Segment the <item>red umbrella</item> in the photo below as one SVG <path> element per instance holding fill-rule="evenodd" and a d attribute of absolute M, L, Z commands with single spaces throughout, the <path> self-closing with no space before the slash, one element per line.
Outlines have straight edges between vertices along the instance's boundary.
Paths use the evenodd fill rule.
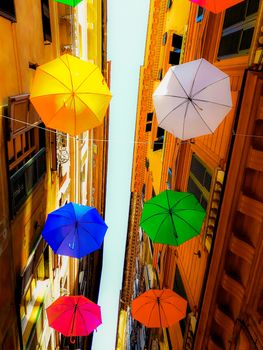
<path fill-rule="evenodd" d="M 46 309 L 49 325 L 51 327 L 61 333 L 65 336 L 85 336 L 91 333 L 95 329 L 102 323 L 100 306 L 99 306 L 88 299 L 82 296 L 62 296 L 56 300 Z"/>
<path fill-rule="evenodd" d="M 211 12 L 215 13 L 219 13 L 227 9 L 228 8 L 233 6 L 239 3 L 244 0 L 189 0 L 194 3 L 195 3 Z"/>
<path fill-rule="evenodd" d="M 132 317 L 140 322 L 149 328 L 160 328 L 169 327 L 185 317 L 186 313 L 187 301 L 176 293 L 169 289 L 164 289 L 160 290 L 150 289 L 136 298 L 132 302 Z"/>

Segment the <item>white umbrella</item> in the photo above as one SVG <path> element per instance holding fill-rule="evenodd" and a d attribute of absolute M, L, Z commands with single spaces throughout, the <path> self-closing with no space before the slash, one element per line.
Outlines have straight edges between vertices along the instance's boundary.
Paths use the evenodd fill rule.
<path fill-rule="evenodd" d="M 232 107 L 232 103 L 230 87 L 230 80 L 227 74 L 226 74 L 204 59 L 200 59 L 183 64 L 170 67 L 163 79 L 153 94 L 153 100 L 159 127 L 168 131 L 178 138 L 184 140 L 212 133 L 218 126 Z"/>

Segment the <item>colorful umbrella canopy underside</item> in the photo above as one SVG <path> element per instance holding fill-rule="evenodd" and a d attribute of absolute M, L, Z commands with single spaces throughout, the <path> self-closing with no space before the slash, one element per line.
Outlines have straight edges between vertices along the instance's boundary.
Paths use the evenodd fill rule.
<path fill-rule="evenodd" d="M 108 227 L 107 226 L 99 214 L 96 208 L 77 204 L 70 202 L 62 207 L 48 214 L 48 215 L 42 234 L 44 238 L 56 254 L 80 258 L 100 248 L 103 242 L 104 237 Z"/>
<path fill-rule="evenodd" d="M 88 299 L 82 296 L 64 296 L 59 298 L 54 302 L 46 309 L 49 325 L 51 327 L 61 333 L 65 336 L 85 336 L 91 333 L 95 329 L 102 323 L 100 306 L 92 302 Z"/>
<path fill-rule="evenodd" d="M 162 192 L 145 203 L 140 221 L 140 225 L 151 239 L 153 242 L 178 246 L 179 245 L 192 238 L 200 233 L 203 221 L 206 214 L 205 211 L 192 193 L 184 192 L 180 192 L 169 190 L 167 190 Z"/>
<path fill-rule="evenodd" d="M 111 94 L 98 66 L 80 59 L 68 54 L 66 54 L 38 67 L 35 74 L 31 91 L 30 99 L 32 103 L 45 125 L 51 128 L 74 135 L 76 135 L 100 125 L 103 121 L 105 115 L 111 98 Z"/>
<path fill-rule="evenodd" d="M 136 298 L 132 302 L 132 317 L 137 320 L 143 324 L 147 327 L 151 328 L 168 327 L 172 325 L 185 317 L 186 313 L 187 301 L 177 294 L 170 289 L 166 289 L 158 290 L 150 289 Z"/>

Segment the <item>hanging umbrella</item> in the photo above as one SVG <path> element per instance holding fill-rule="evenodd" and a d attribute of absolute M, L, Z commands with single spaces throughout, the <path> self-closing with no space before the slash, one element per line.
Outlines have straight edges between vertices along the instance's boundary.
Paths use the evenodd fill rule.
<path fill-rule="evenodd" d="M 102 323 L 100 306 L 94 303 L 88 299 L 82 296 L 62 296 L 56 300 L 46 309 L 48 320 L 49 326 L 61 333 L 65 336 L 85 336 L 91 333 L 95 329 Z"/>
<path fill-rule="evenodd" d="M 42 234 L 44 238 L 56 254 L 80 258 L 100 248 L 107 230 L 107 226 L 99 214 L 96 208 L 77 204 L 70 202 L 62 207 L 48 214 L 48 215 Z"/>
<path fill-rule="evenodd" d="M 162 192 L 158 195 L 145 202 L 140 222 L 140 225 L 151 239 L 153 242 L 178 246 L 188 240 L 199 234 L 201 229 L 206 212 L 205 211 L 192 193 L 184 192 L 180 192 L 169 190 L 167 190 Z"/>
<path fill-rule="evenodd" d="M 69 5 L 74 7 L 79 4 L 82 0 L 56 0 L 54 1 L 62 3 L 68 5 Z"/>
<path fill-rule="evenodd" d="M 170 67 L 165 76 L 153 94 L 153 100 L 159 127 L 168 131 L 178 138 L 184 140 L 212 133 L 231 109 L 232 105 L 229 76 L 205 60 L 201 59 L 179 65 Z"/>
<path fill-rule="evenodd" d="M 111 98 L 111 94 L 101 73 L 98 66 L 80 59 L 68 54 L 65 54 L 50 62 L 42 65 L 37 68 L 33 82 L 30 99 L 45 125 L 51 128 L 74 135 L 80 134 L 80 133 L 93 128 L 101 124 L 106 113 Z"/>
<path fill-rule="evenodd" d="M 215 13 L 219 13 L 227 9 L 228 8 L 233 6 L 245 0 L 189 0 L 194 3 L 195 3 L 211 12 Z"/>
<path fill-rule="evenodd" d="M 136 298 L 132 302 L 132 317 L 140 322 L 149 328 L 162 328 L 169 327 L 185 317 L 186 314 L 187 302 L 186 300 L 171 290 L 167 289 L 158 290 L 150 289 Z"/>

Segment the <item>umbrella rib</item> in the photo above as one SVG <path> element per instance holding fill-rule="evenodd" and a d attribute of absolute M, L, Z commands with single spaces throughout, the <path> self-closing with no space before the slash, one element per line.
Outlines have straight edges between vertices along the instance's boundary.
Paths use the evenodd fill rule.
<path fill-rule="evenodd" d="M 185 101 L 184 101 L 171 110 L 161 121 L 159 124 L 160 127 L 163 122 L 170 114 L 183 105 L 183 104 L 188 102 L 188 100 L 186 97 Z"/>
<path fill-rule="evenodd" d="M 204 123 L 211 133 L 213 133 L 213 132 L 206 122 L 202 117 L 202 116 L 197 109 L 194 103 L 192 103 L 193 106 L 196 111 L 201 119 Z"/>
<path fill-rule="evenodd" d="M 38 69 L 42 71 L 40 72 L 43 72 L 51 77 L 56 80 L 62 85 L 70 92 L 71 92 L 69 88 L 66 86 L 68 85 L 66 85 L 57 78 L 51 74 L 44 70 L 40 68 Z"/>
<path fill-rule="evenodd" d="M 92 239 L 98 244 L 96 245 L 100 245 L 94 236 L 93 233 L 92 233 L 85 228 L 81 226 L 81 230 L 82 229 L 89 234 Z"/>
<path fill-rule="evenodd" d="M 172 214 L 174 215 L 180 219 L 186 224 L 192 228 L 195 232 L 199 233 L 192 225 L 180 216 L 175 213 Z"/>
<path fill-rule="evenodd" d="M 146 222 L 148 220 L 154 217 L 159 215 L 163 215 L 167 213 L 157 213 L 155 214 L 154 214 L 148 217 L 147 218 L 140 222 L 142 224 Z"/>
<path fill-rule="evenodd" d="M 76 93 L 77 91 L 81 86 L 82 84 L 83 86 L 83 83 L 98 69 L 99 69 L 96 65 L 95 68 L 87 75 L 85 79 L 83 79 L 79 86 L 75 89 Z"/>
<path fill-rule="evenodd" d="M 100 222 L 86 221 L 80 221 L 79 219 L 79 223 L 82 224 L 87 224 L 98 225 L 103 226 L 106 224 L 104 222 L 98 223 Z"/>
<path fill-rule="evenodd" d="M 152 308 L 149 314 L 149 316 L 148 320 L 147 325 L 149 325 L 152 314 L 156 305 L 155 303 L 154 303 Z"/>
<path fill-rule="evenodd" d="M 88 325 L 86 323 L 87 320 L 86 319 L 82 314 L 81 309 L 77 310 L 79 311 L 79 315 L 80 315 L 85 325 L 86 330 L 88 327 Z"/>
<path fill-rule="evenodd" d="M 188 97 L 179 96 L 175 95 L 163 94 L 157 94 L 154 96 L 168 97 L 173 97 L 180 98 L 188 100 Z"/>
<path fill-rule="evenodd" d="M 189 99 L 188 102 L 186 106 L 184 115 L 183 124 L 182 138 L 184 139 L 184 135 L 185 127 L 186 117 L 189 106 Z"/>
<path fill-rule="evenodd" d="M 65 101 L 64 100 L 64 105 L 61 106 L 54 114 L 48 121 L 46 124 L 49 124 L 51 120 L 52 121 L 56 116 L 58 112 L 59 113 L 62 109 L 66 103 L 66 102 L 72 98 L 71 94 L 68 99 Z"/>
<path fill-rule="evenodd" d="M 218 80 L 213 82 L 213 83 L 207 85 L 203 88 L 195 93 L 195 94 L 191 96 L 193 100 L 194 96 L 195 96 L 209 87 L 219 82 L 228 78 L 230 77 L 227 76 L 225 77 L 224 77 Z"/>
<path fill-rule="evenodd" d="M 150 298 L 152 299 L 148 302 L 143 303 L 140 307 L 138 307 L 134 313 L 134 315 L 137 314 L 138 311 L 146 305 L 150 304 L 154 302 L 153 298 Z M 146 296 L 143 297 L 146 298 Z"/>
<path fill-rule="evenodd" d="M 109 94 L 105 93 L 94 92 L 90 92 L 86 91 L 88 92 L 77 92 L 77 95 L 82 95 L 80 94 L 87 95 L 87 94 L 94 95 L 107 96 L 111 96 Z"/>
<path fill-rule="evenodd" d="M 167 215 L 161 222 L 159 225 L 159 226 L 155 234 L 153 241 L 155 241 L 156 238 L 159 233 L 160 229 L 162 226 L 162 225 L 166 219 L 170 217 L 170 215 Z M 176 234 L 176 229 L 175 232 Z M 175 227 L 174 228 L 175 230 Z"/>
<path fill-rule="evenodd" d="M 167 208 L 157 203 L 152 203 L 154 202 L 148 203 L 147 202 L 143 205 L 154 205 L 163 209 L 167 210 Z"/>
<path fill-rule="evenodd" d="M 207 100 L 199 99 L 194 99 L 194 101 L 198 101 L 203 102 L 210 103 L 222 106 L 228 107 L 232 107 L 232 106 L 224 104 L 223 104 L 216 102 Z"/>
<path fill-rule="evenodd" d="M 172 213 L 171 215 L 170 209 L 171 211 L 170 202 L 168 196 L 168 191 L 166 191 L 166 195 L 169 208 L 169 216 L 172 222 L 172 225 L 174 230 L 173 234 L 175 237 L 176 242 L 178 243 L 178 236 L 174 221 L 173 220 Z M 161 296 L 163 294 L 162 292 Z"/>
<path fill-rule="evenodd" d="M 69 92 L 65 92 L 55 93 L 45 94 L 37 96 L 30 97 L 31 100 L 36 99 L 40 97 L 42 97 L 40 98 L 49 96 L 53 95 L 51 96 L 64 95 L 69 94 L 71 97 L 71 92 L 69 89 Z"/>
<path fill-rule="evenodd" d="M 171 208 L 172 209 L 176 206 L 183 200 L 193 195 L 191 194 L 193 193 L 190 193 L 188 194 L 177 201 Z"/>
<path fill-rule="evenodd" d="M 175 309 L 181 313 L 182 313 L 182 309 L 181 311 L 176 305 L 176 304 L 173 303 L 168 301 L 165 301 L 166 304 L 172 305 Z"/>
<path fill-rule="evenodd" d="M 162 328 L 161 314 L 160 309 L 162 309 L 164 317 L 166 320 L 168 326 L 169 324 L 168 319 L 167 319 L 165 311 L 161 303 L 158 305 L 160 305 L 159 308 L 160 322 Z"/>
<path fill-rule="evenodd" d="M 190 96 L 193 97 L 191 96 L 192 92 L 196 79 L 198 72 L 203 61 L 203 59 L 201 59 L 198 67 L 195 74 L 194 79 L 193 79 L 191 88 L 189 96 Z"/>
<path fill-rule="evenodd" d="M 187 98 L 189 97 L 189 96 L 181 83 L 176 74 L 172 69 L 172 72 L 179 84 L 185 93 Z"/>
<path fill-rule="evenodd" d="M 76 108 L 75 97 L 74 95 L 73 102 L 74 108 L 73 108 L 75 116 L 74 125 L 74 129 L 75 131 L 74 133 L 76 136 L 77 132 L 76 134 L 77 122 L 77 117 Z M 71 89 L 72 93 L 73 91 L 75 92 L 73 88 L 73 82 L 72 73 L 69 66 L 68 56 L 66 56 L 66 58 L 68 65 L 65 64 L 67 67 L 69 71 L 70 78 L 71 84 Z M 75 216 L 75 217 L 77 221 L 76 215 L 76 213 Z M 74 212 L 75 213 L 75 209 Z"/>

